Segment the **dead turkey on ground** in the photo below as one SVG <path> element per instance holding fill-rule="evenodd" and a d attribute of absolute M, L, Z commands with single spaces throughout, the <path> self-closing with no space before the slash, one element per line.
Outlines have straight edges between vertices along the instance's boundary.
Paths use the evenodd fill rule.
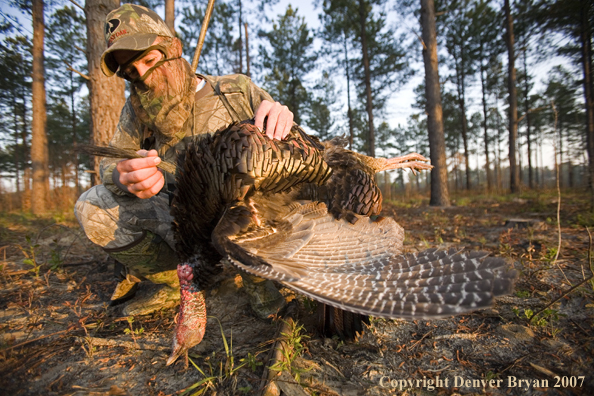
<path fill-rule="evenodd" d="M 375 181 L 375 172 L 397 168 L 430 169 L 425 158 L 417 154 L 387 160 L 368 157 L 345 149 L 341 138 L 323 144 L 296 126 L 284 141 L 272 141 L 250 122 L 243 122 L 211 135 L 202 135 L 194 140 L 178 158 L 175 196 L 172 207 L 177 252 L 181 262 L 178 267 L 181 289 L 181 302 L 169 365 L 203 339 L 206 323 L 206 311 L 203 293 L 221 258 L 225 257 L 238 268 L 251 274 L 270 279 L 326 305 L 321 318 L 327 328 L 350 333 L 365 315 L 390 318 L 430 319 L 468 312 L 491 305 L 494 297 L 512 292 L 516 271 L 506 269 L 504 259 L 489 257 L 487 252 L 446 251 L 433 249 L 415 254 L 402 254 L 404 231 L 392 218 L 380 217 L 382 195 Z"/>

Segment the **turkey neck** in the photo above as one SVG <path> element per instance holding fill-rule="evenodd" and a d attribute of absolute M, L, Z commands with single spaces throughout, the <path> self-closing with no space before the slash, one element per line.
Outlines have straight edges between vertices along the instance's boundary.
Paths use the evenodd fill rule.
<path fill-rule="evenodd" d="M 203 290 L 198 274 L 200 274 L 199 265 L 189 262 L 183 262 L 178 265 L 177 271 L 180 284 L 181 301 L 180 302 L 180 315 L 178 319 L 179 324 L 185 323 L 189 320 L 198 321 L 196 328 L 205 326 L 206 322 L 206 310 Z"/>

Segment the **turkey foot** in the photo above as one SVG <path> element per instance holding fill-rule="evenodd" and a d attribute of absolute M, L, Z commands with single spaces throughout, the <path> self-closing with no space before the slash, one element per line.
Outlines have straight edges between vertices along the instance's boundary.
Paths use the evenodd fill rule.
<path fill-rule="evenodd" d="M 408 168 L 412 170 L 413 174 L 416 174 L 416 171 L 423 170 L 429 170 L 433 168 L 433 166 L 429 164 L 429 160 L 423 156 L 417 153 L 412 153 L 399 157 L 395 157 L 390 159 L 386 159 L 380 171 L 392 170 L 402 168 Z"/>

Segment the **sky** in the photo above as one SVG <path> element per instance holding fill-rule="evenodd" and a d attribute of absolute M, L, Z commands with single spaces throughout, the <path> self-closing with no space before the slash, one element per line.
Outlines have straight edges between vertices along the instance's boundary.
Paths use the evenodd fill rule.
<path fill-rule="evenodd" d="M 417 111 L 410 106 L 414 103 L 414 95 L 413 91 L 422 81 L 424 77 L 422 59 L 418 59 L 411 64 L 417 73 L 393 94 L 387 106 L 388 110 L 386 119 L 391 126 L 406 125 L 408 117 Z M 309 28 L 315 30 L 319 28 L 318 11 L 314 6 L 314 0 L 280 0 L 269 13 L 270 17 L 276 19 L 278 15 L 283 14 L 289 4 L 298 9 L 298 15 L 303 16 Z M 397 32 L 405 35 L 408 40 L 418 41 L 415 31 L 418 29 L 416 20 L 403 20 L 394 10 L 388 10 L 388 22 L 397 27 Z M 24 33 L 30 35 L 32 31 L 30 18 L 9 7 L 7 0 L 0 0 L 0 13 L 18 18 Z M 553 58 L 535 68 L 536 80 L 535 91 L 542 87 L 542 82 L 550 68 L 557 64 L 567 64 L 563 58 Z M 471 110 L 474 102 L 478 106 L 478 88 L 476 82 L 474 92 L 470 93 Z M 337 83 L 341 91 L 342 97 L 346 99 L 346 94 L 344 78 L 338 78 Z M 318 69 L 310 75 L 310 81 L 316 81 L 322 70 Z M 320 40 L 315 40 L 314 44 L 318 49 L 321 44 Z M 162 7 L 156 11 L 163 14 Z M 440 68 L 443 79 L 443 64 Z"/>

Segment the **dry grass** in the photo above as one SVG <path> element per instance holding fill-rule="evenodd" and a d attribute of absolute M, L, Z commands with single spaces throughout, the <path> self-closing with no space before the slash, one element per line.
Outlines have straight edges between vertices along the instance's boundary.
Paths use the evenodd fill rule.
<path fill-rule="evenodd" d="M 557 265 L 553 265 L 557 247 L 555 192 L 511 197 L 455 197 L 457 205 L 447 209 L 432 209 L 423 204 L 428 199 L 421 196 L 403 203 L 385 205 L 385 214 L 393 216 L 408 230 L 404 248 L 412 252 L 430 247 L 463 246 L 472 249 L 484 249 L 505 257 L 521 272 L 514 295 L 498 300 L 494 309 L 437 321 L 407 321 L 375 320 L 358 342 L 345 344 L 337 340 L 319 338 L 315 333 L 309 304 L 301 304 L 299 323 L 304 324 L 310 339 L 303 339 L 304 354 L 292 362 L 307 393 L 319 395 L 392 394 L 427 394 L 427 380 L 449 379 L 449 386 L 433 390 L 431 394 L 560 394 L 588 395 L 594 393 L 593 361 L 594 353 L 594 296 L 592 283 L 587 282 L 563 298 L 530 323 L 527 318 L 589 276 L 586 200 L 582 194 L 564 192 L 561 213 L 562 242 Z M 184 369 L 182 364 L 164 367 L 176 310 L 164 311 L 148 317 L 137 317 L 132 324 L 105 305 L 115 284 L 105 255 L 85 241 L 72 218 L 57 215 L 41 219 L 16 213 L 0 214 L 0 389 L 15 395 L 102 395 L 135 394 L 158 395 L 174 394 L 203 379 L 195 368 Z M 233 355 L 236 362 L 249 362 L 216 390 L 217 394 L 256 394 L 263 368 L 261 363 L 275 334 L 276 324 L 259 321 L 250 313 L 240 284 L 232 276 L 207 297 L 209 314 L 218 317 L 226 334 L 233 335 Z M 209 319 L 205 341 L 193 350 L 193 360 L 203 370 L 217 362 L 224 362 L 227 356 L 218 323 Z M 501 387 L 454 387 L 455 376 L 466 379 L 503 380 Z M 519 217 L 541 219 L 541 226 L 533 229 L 505 229 L 506 219 Z M 550 388 L 507 388 L 509 377 L 525 380 L 548 380 Z M 554 388 L 555 378 L 586 376 L 581 386 Z M 39 277 L 26 262 L 23 252 L 35 247 Z M 396 388 L 389 387 L 389 380 L 395 380 Z"/>

